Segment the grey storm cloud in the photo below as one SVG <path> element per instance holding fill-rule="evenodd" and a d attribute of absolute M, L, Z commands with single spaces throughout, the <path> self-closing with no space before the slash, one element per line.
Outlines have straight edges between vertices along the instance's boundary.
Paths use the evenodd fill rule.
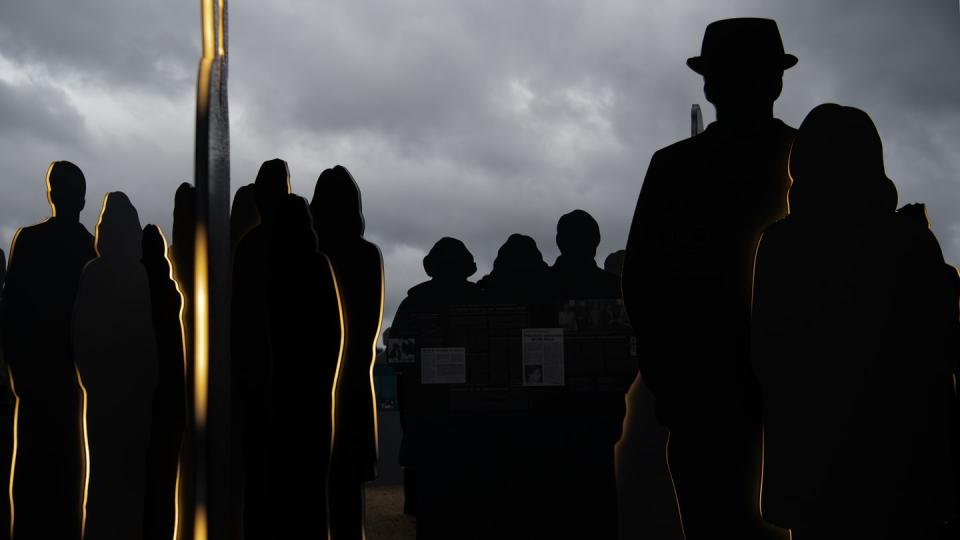
<path fill-rule="evenodd" d="M 909 2 L 905 0 L 678 2 L 531 0 L 507 3 L 435 0 L 404 2 L 373 1 L 230 3 L 230 85 L 233 188 L 252 181 L 261 161 L 277 156 L 289 160 L 295 192 L 308 197 L 321 170 L 338 163 L 348 166 L 362 188 L 368 236 L 384 250 L 387 285 L 386 325 L 407 288 L 425 278 L 419 260 L 440 236 L 461 237 L 476 256 L 481 275 L 489 269 L 498 247 L 512 231 L 533 235 L 549 262 L 557 255 L 553 239 L 557 217 L 579 207 L 597 216 L 604 238 L 597 258 L 622 247 L 647 163 L 654 150 L 688 136 L 690 103 L 700 103 L 709 121 L 714 113 L 702 94 L 702 80 L 683 63 L 698 52 L 705 25 L 713 20 L 740 15 L 777 18 L 786 48 L 801 59 L 786 75 L 776 114 L 795 127 L 813 106 L 828 101 L 861 107 L 873 117 L 883 137 L 888 173 L 897 183 L 902 203 L 925 202 L 948 260 L 960 262 L 960 160 L 953 148 L 960 133 L 959 74 L 953 59 L 960 43 L 960 14 L 954 1 Z M 89 188 L 84 220 L 91 227 L 103 192 L 124 189 L 140 210 L 142 223 L 157 222 L 169 230 L 174 189 L 192 175 L 194 85 L 199 44 L 199 2 L 45 1 L 7 2 L 0 10 L 0 242 L 7 245 L 15 227 L 39 220 L 47 213 L 40 178 L 51 159 L 73 159 L 85 170 Z"/>

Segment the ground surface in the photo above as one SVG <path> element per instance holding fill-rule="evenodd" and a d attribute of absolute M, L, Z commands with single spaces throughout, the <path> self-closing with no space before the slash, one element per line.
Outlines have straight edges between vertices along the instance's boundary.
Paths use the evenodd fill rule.
<path fill-rule="evenodd" d="M 414 540 L 416 536 L 416 523 L 415 518 L 403 514 L 403 485 L 374 485 L 366 487 L 366 540 Z"/>

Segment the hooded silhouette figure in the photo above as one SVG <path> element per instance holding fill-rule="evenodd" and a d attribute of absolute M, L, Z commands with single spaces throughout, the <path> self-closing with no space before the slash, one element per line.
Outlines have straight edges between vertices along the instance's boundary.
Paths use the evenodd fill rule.
<path fill-rule="evenodd" d="M 445 480 L 446 473 L 456 461 L 456 456 L 445 455 L 443 449 L 448 447 L 445 432 L 449 426 L 449 399 L 445 385 L 420 385 L 420 363 L 402 371 L 398 378 L 398 401 L 403 432 L 400 448 L 399 463 L 404 469 L 405 491 L 405 513 L 417 515 L 417 533 L 419 538 L 448 538 L 451 531 L 453 517 L 449 505 L 462 498 L 456 495 L 470 486 L 450 486 Z M 443 236 L 423 258 L 423 268 L 431 279 L 413 287 L 398 307 L 391 328 L 391 338 L 414 338 L 419 348 L 422 339 L 442 337 L 445 331 L 447 307 L 452 305 L 476 303 L 480 300 L 480 288 L 468 279 L 477 269 L 472 255 L 461 240 Z M 445 489 L 462 490 L 454 494 Z"/>
<path fill-rule="evenodd" d="M 3 345 L 11 376 L 11 387 L 16 395 L 17 449 L 14 457 L 11 514 L 15 514 L 12 536 L 17 539 L 80 538 L 81 519 L 82 457 L 80 391 L 71 351 L 70 324 L 73 304 L 84 265 L 95 256 L 92 236 L 78 220 L 84 206 L 86 183 L 78 166 L 66 161 L 51 163 L 46 176 L 47 192 L 52 214 L 45 222 L 18 230 L 12 245 L 3 301 Z"/>
<path fill-rule="evenodd" d="M 789 195 L 791 215 L 766 229 L 758 251 L 753 306 L 752 361 L 763 391 L 765 444 L 763 516 L 775 524 L 792 529 L 796 540 L 853 538 L 938 539 L 938 526 L 955 512 L 948 427 L 955 421 L 951 375 L 955 358 L 946 346 L 956 326 L 957 293 L 947 274 L 942 253 L 920 206 L 914 204 L 895 212 L 898 193 L 884 172 L 881 139 L 866 112 L 827 103 L 812 110 L 800 126 L 790 158 L 790 172 L 794 182 Z"/>
<path fill-rule="evenodd" d="M 325 256 L 317 251 L 317 242 L 306 201 L 296 195 L 285 195 L 280 201 L 271 232 L 271 253 L 267 293 L 273 360 L 268 382 L 268 430 L 262 434 L 268 457 L 268 490 L 265 502 L 271 511 L 269 538 L 319 537 L 327 539 L 327 479 L 333 428 L 332 403 L 334 384 L 341 352 L 341 312 L 333 269 Z"/>
<path fill-rule="evenodd" d="M 176 487 L 180 452 L 186 419 L 185 372 L 185 348 L 181 323 L 182 296 L 172 276 L 172 269 L 167 257 L 167 245 L 160 229 L 155 225 L 146 225 L 142 239 L 142 261 L 148 277 L 154 329 L 157 341 L 157 385 L 153 397 L 145 486 L 143 539 L 148 540 L 166 540 L 173 538 L 176 513 Z"/>
<path fill-rule="evenodd" d="M 267 302 L 267 293 L 270 276 L 273 230 L 282 204 L 290 190 L 288 166 L 283 160 L 274 159 L 262 163 L 254 184 L 256 202 L 261 222 L 241 238 L 234 255 L 231 338 L 233 390 L 232 397 L 241 433 L 244 486 L 243 518 L 244 522 L 244 539 L 249 540 L 273 538 L 269 515 L 270 502 L 268 497 L 266 436 L 269 431 L 269 382 L 273 358 Z"/>
<path fill-rule="evenodd" d="M 482 278 L 478 283 L 484 293 L 485 301 L 493 303 L 514 303 L 538 309 L 542 317 L 543 304 L 550 301 L 551 295 L 548 280 L 548 266 L 544 261 L 541 253 L 534 239 L 525 235 L 514 233 L 509 236 L 507 240 L 499 249 L 490 273 Z"/>
<path fill-rule="evenodd" d="M 335 392 L 335 425 L 330 482 L 330 519 L 331 537 L 335 540 L 364 539 L 364 482 L 376 479 L 378 453 L 376 405 L 372 377 L 383 307 L 384 283 L 382 256 L 378 247 L 363 238 L 364 226 L 359 188 L 347 169 L 339 165 L 323 172 L 317 180 L 311 207 L 320 250 L 329 259 L 336 277 L 344 319 L 344 343 Z"/>
<path fill-rule="evenodd" d="M 760 393 L 748 361 L 750 312 L 754 256 L 763 228 L 787 214 L 787 159 L 795 131 L 773 116 L 773 105 L 782 90 L 783 71 L 796 64 L 796 57 L 785 53 L 775 20 L 746 18 L 715 21 L 706 28 L 700 56 L 688 59 L 688 66 L 703 76 L 705 97 L 715 106 L 717 118 L 704 132 L 655 152 L 641 188 L 628 239 L 622 282 L 625 305 L 638 340 L 638 357 L 643 380 L 656 398 L 657 419 L 670 430 L 667 453 L 687 540 L 725 536 L 745 538 L 782 537 L 786 534 L 763 525 L 759 511 L 761 452 Z"/>
<path fill-rule="evenodd" d="M 96 232 L 95 244 L 98 256 L 84 268 L 74 306 L 72 326 L 75 361 L 85 392 L 87 448 L 87 483 L 85 540 L 103 539 L 136 538 L 143 534 L 144 482 L 151 421 L 151 402 L 157 383 L 158 346 L 154 329 L 150 285 L 147 272 L 142 263 L 142 232 L 137 211 L 122 192 L 112 192 L 105 196 Z"/>

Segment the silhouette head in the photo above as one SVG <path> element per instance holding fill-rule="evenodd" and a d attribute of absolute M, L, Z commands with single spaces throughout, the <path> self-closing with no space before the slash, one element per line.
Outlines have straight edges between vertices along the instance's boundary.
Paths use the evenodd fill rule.
<path fill-rule="evenodd" d="M 230 217 L 231 239 L 232 247 L 235 248 L 239 241 L 247 232 L 255 227 L 260 221 L 257 205 L 255 188 L 253 184 L 249 184 L 240 187 L 237 191 L 234 196 Z"/>
<path fill-rule="evenodd" d="M 869 116 L 863 110 L 834 104 L 824 104 L 816 107 L 803 120 L 793 144 L 789 164 L 790 175 L 793 181 L 788 198 L 791 213 L 808 214 L 818 216 L 835 216 L 843 214 L 881 213 L 895 211 L 897 203 L 896 187 L 887 177 L 884 169 L 882 144 L 878 131 Z"/>
<path fill-rule="evenodd" d="M 127 196 L 121 192 L 111 192 L 105 195 L 102 209 L 96 228 L 95 246 L 98 256 L 113 258 L 133 258 L 139 260 L 141 256 L 142 230 L 137 212 Z"/>
<path fill-rule="evenodd" d="M 148 224 L 143 230 L 141 247 L 142 251 L 142 256 L 141 260 L 147 269 L 158 268 L 162 268 L 169 271 L 169 267 L 166 259 L 167 249 L 166 241 L 159 227 L 153 224 Z"/>
<path fill-rule="evenodd" d="M 423 266 L 428 276 L 432 278 L 450 280 L 464 280 L 475 273 L 477 269 L 473 256 L 468 250 L 463 242 L 454 238 L 444 237 L 435 243 L 423 260 Z"/>
<path fill-rule="evenodd" d="M 626 250 L 618 250 L 608 255 L 604 261 L 604 269 L 618 276 L 622 276 L 622 270 L 626 252 Z"/>
<path fill-rule="evenodd" d="M 86 185 L 85 178 L 79 167 L 68 161 L 54 161 L 48 168 L 46 179 L 48 199 L 54 217 L 78 221 L 80 213 L 85 205 L 85 197 Z"/>
<path fill-rule="evenodd" d="M 584 257 L 594 258 L 600 242 L 600 232 L 598 223 L 588 212 L 577 209 L 562 216 L 557 224 L 556 242 L 561 254 L 577 258 Z"/>
<path fill-rule="evenodd" d="M 315 252 L 317 248 L 317 240 L 313 227 L 313 221 L 306 200 L 294 194 L 287 194 L 281 199 L 273 231 L 275 244 L 281 253 L 296 253 Z"/>
<path fill-rule="evenodd" d="M 279 207 L 282 203 L 286 195 L 290 193 L 290 177 L 287 163 L 280 159 L 274 159 L 263 162 L 259 170 L 255 182 L 256 205 L 260 215 L 261 223 L 272 223 Z"/>
<path fill-rule="evenodd" d="M 348 170 L 339 164 L 332 168 L 324 170 L 317 180 L 310 208 L 315 220 L 316 230 L 322 244 L 334 240 L 356 238 L 362 237 L 365 228 L 359 187 Z"/>
<path fill-rule="evenodd" d="M 778 27 L 774 20 L 758 18 L 736 18 L 716 21 L 707 26 L 703 39 L 700 56 L 689 58 L 686 64 L 694 71 L 704 76 L 704 90 L 707 100 L 719 108 L 724 107 L 740 109 L 769 109 L 782 91 L 782 77 L 784 70 L 794 66 L 798 60 L 794 55 L 785 53 Z"/>
<path fill-rule="evenodd" d="M 500 248 L 493 264 L 493 273 L 503 273 L 526 272 L 546 269 L 547 266 L 543 259 L 542 254 L 538 248 L 534 239 L 525 235 L 514 233 L 508 239 Z"/>

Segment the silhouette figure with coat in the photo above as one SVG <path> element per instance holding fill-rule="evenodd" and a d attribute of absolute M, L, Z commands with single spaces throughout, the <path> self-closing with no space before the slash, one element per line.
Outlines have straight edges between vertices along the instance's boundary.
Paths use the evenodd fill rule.
<path fill-rule="evenodd" d="M 105 196 L 95 236 L 96 258 L 87 264 L 81 277 L 73 312 L 73 334 L 74 358 L 85 390 L 88 457 L 85 539 L 137 538 L 143 534 L 144 488 L 147 451 L 150 433 L 152 399 L 157 383 L 157 341 L 154 329 L 150 285 L 147 272 L 142 263 L 142 230 L 137 212 L 127 197 L 122 192 L 111 192 Z"/>
<path fill-rule="evenodd" d="M 451 512 L 443 505 L 452 503 L 456 498 L 454 493 L 442 491 L 447 488 L 465 490 L 468 486 L 453 487 L 444 485 L 444 473 L 456 460 L 455 456 L 445 455 L 445 430 L 449 428 L 449 399 L 444 385 L 421 385 L 419 362 L 403 370 L 398 377 L 398 401 L 403 434 L 400 447 L 399 463 L 404 469 L 405 497 L 405 513 L 417 515 L 418 537 L 444 537 L 449 534 Z M 473 257 L 462 241 L 444 236 L 435 243 L 423 260 L 423 267 L 430 279 L 411 288 L 397 309 L 391 328 L 391 338 L 412 338 L 419 341 L 423 336 L 442 336 L 445 331 L 446 313 L 449 306 L 479 302 L 481 295 L 479 287 L 467 279 L 477 271 Z"/>
<path fill-rule="evenodd" d="M 268 287 L 271 282 L 270 263 L 272 256 L 273 231 L 282 204 L 290 191 L 289 170 L 285 161 L 274 159 L 262 163 L 254 184 L 260 223 L 241 237 L 234 254 L 231 336 L 233 397 L 239 418 L 238 423 L 241 434 L 244 486 L 243 518 L 245 539 L 250 540 L 273 537 L 270 527 L 267 475 L 268 463 L 265 434 L 269 432 L 269 383 L 273 359 L 267 296 Z"/>
<path fill-rule="evenodd" d="M 641 188 L 628 239 L 622 281 L 625 305 L 637 337 L 641 375 L 656 399 L 657 419 L 670 430 L 667 452 L 686 538 L 693 540 L 720 535 L 741 538 L 761 538 L 785 534 L 762 524 L 759 510 L 761 451 L 760 392 L 748 362 L 750 310 L 754 256 L 763 228 L 787 214 L 787 159 L 795 130 L 773 116 L 773 103 L 781 93 L 783 72 L 797 63 L 797 57 L 785 53 L 776 23 L 768 19 L 741 18 L 716 21 L 706 27 L 700 56 L 688 59 L 687 66 L 703 76 L 705 97 L 715 106 L 717 119 L 702 133 L 657 151 L 651 160 Z"/>
<path fill-rule="evenodd" d="M 360 190 L 348 170 L 340 165 L 324 171 L 317 180 L 311 206 L 320 251 L 330 260 L 336 280 L 343 314 L 344 342 L 335 391 L 335 425 L 329 486 L 331 539 L 364 539 L 364 483 L 376 479 L 378 454 L 376 405 L 371 375 L 382 316 L 384 293 L 383 263 L 379 247 L 363 238 L 364 228 Z"/>
<path fill-rule="evenodd" d="M 20 229 L 14 238 L 3 296 L 3 346 L 11 377 L 11 387 L 16 397 L 17 446 L 13 468 L 11 513 L 15 513 L 12 535 L 15 539 L 78 539 L 81 533 L 82 475 L 81 393 L 74 365 L 70 335 L 71 315 L 84 264 L 95 257 L 93 238 L 78 219 L 85 202 L 86 181 L 81 170 L 68 160 L 51 163 L 46 176 L 47 194 L 52 216 L 42 223 Z"/>
<path fill-rule="evenodd" d="M 317 242 L 306 200 L 293 194 L 281 197 L 273 220 L 268 280 L 266 286 L 272 354 L 272 364 L 267 381 L 267 430 L 259 434 L 266 450 L 268 491 L 266 501 L 269 506 L 268 538 L 280 539 L 302 537 L 328 538 L 327 488 L 333 425 L 333 392 L 341 351 L 341 310 L 333 268 L 327 257 L 317 251 Z"/>
<path fill-rule="evenodd" d="M 938 241 L 930 230 L 922 206 L 909 205 L 897 211 L 897 191 L 884 172 L 881 139 L 868 115 L 859 109 L 826 103 L 812 110 L 800 126 L 790 157 L 790 216 L 768 227 L 758 249 L 753 306 L 752 361 L 763 391 L 765 444 L 764 481 L 764 518 L 791 531 L 797 540 L 846 538 L 939 539 L 939 526 L 955 513 L 949 427 L 956 422 L 952 377 L 955 351 L 946 346 L 956 325 L 957 291 L 947 272 Z"/>

